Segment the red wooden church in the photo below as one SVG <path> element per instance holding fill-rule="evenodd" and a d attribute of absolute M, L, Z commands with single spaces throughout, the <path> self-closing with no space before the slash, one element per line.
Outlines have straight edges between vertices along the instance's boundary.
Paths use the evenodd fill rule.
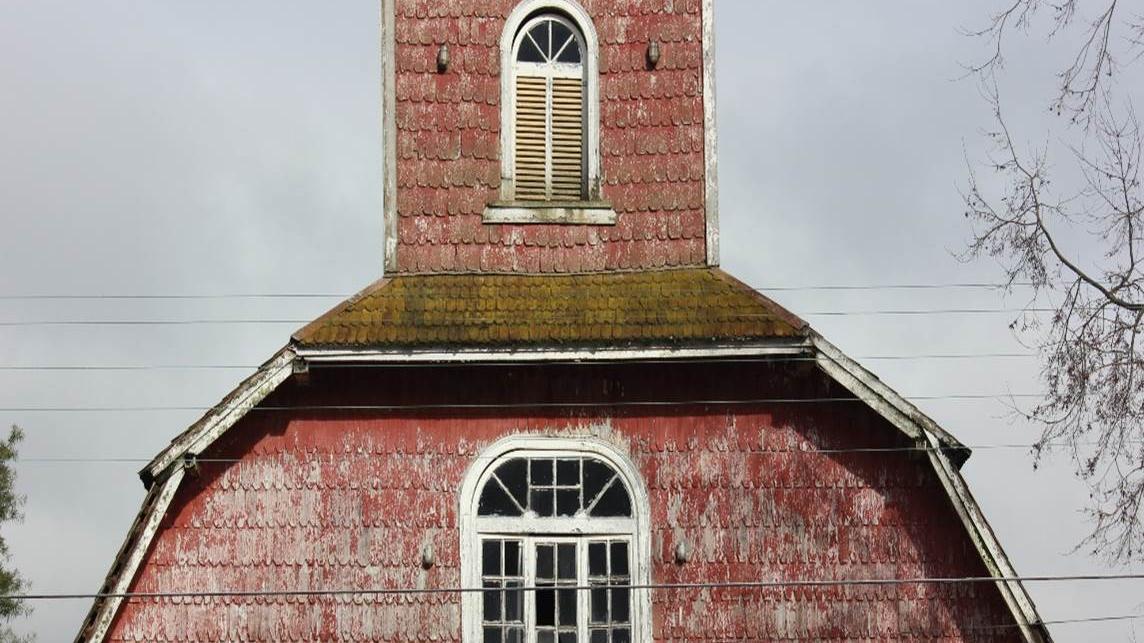
<path fill-rule="evenodd" d="M 383 0 L 385 277 L 296 333 L 284 348 L 140 472 L 148 495 L 77 639 L 81 641 L 425 641 L 580 643 L 676 640 L 836 640 L 1050 641 L 1048 633 L 996 540 L 958 471 L 970 450 L 793 315 L 719 269 L 711 0 Z"/>

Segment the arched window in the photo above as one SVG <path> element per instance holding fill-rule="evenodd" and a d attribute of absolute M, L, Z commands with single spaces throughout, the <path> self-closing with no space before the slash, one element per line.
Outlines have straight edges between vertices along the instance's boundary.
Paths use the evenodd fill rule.
<path fill-rule="evenodd" d="M 462 492 L 462 582 L 467 587 L 480 587 L 484 591 L 467 593 L 464 600 L 465 640 L 495 643 L 585 643 L 643 641 L 648 628 L 646 591 L 629 587 L 648 583 L 646 497 L 626 461 L 607 446 L 582 440 L 571 441 L 554 438 L 523 438 L 500 443 L 491 449 L 493 455 L 473 468 Z"/>
<path fill-rule="evenodd" d="M 517 34 L 513 48 L 514 173 L 515 199 L 521 201 L 580 201 L 586 199 L 585 106 L 585 43 L 578 27 L 566 17 L 555 13 L 543 13 L 527 21 Z"/>

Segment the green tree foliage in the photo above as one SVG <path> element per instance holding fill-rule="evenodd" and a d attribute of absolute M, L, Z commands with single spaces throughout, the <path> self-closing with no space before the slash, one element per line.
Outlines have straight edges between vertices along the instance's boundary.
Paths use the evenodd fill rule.
<path fill-rule="evenodd" d="M 20 428 L 13 426 L 5 440 L 0 440 L 0 525 L 21 520 L 24 498 L 15 491 L 15 478 L 14 463 L 18 455 L 18 447 L 24 436 Z M 0 596 L 9 596 L 20 593 L 27 588 L 28 583 L 12 566 L 11 555 L 7 543 L 0 533 Z M 25 614 L 29 611 L 23 602 L 3 597 L 0 602 L 0 642 L 13 643 L 31 640 L 16 635 L 10 628 L 8 624 L 15 618 Z"/>

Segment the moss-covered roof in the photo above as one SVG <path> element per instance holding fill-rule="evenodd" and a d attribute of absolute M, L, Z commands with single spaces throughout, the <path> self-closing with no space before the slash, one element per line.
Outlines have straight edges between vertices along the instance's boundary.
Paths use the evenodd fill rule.
<path fill-rule="evenodd" d="M 400 349 L 510 347 L 518 348 L 567 347 L 692 346 L 715 342 L 722 343 L 805 337 L 807 324 L 781 307 L 717 268 L 560 275 L 467 274 L 403 275 L 382 279 L 297 332 L 293 339 L 300 348 Z"/>

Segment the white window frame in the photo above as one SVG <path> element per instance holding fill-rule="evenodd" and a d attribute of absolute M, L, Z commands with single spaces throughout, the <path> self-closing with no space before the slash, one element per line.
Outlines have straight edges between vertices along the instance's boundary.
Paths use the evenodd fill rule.
<path fill-rule="evenodd" d="M 485 538 L 516 539 L 529 543 L 572 540 L 579 543 L 579 564 L 586 569 L 587 562 L 586 549 L 588 541 L 604 539 L 627 539 L 629 543 L 629 569 L 633 586 L 647 586 L 650 582 L 650 514 L 647 490 L 630 459 L 610 444 L 595 439 L 546 436 L 510 436 L 493 444 L 478 456 L 466 474 L 460 490 L 458 512 L 460 528 L 461 582 L 465 589 L 482 587 L 481 542 Z M 629 492 L 632 509 L 631 518 L 593 518 L 584 516 L 547 518 L 478 516 L 479 494 L 497 466 L 512 458 L 570 458 L 592 457 L 603 461 L 616 471 Z M 645 588 L 631 590 L 631 634 L 633 642 L 651 643 L 650 591 Z M 467 591 L 462 594 L 462 640 L 468 643 L 480 643 L 482 639 L 482 598 L 480 592 Z M 586 615 L 587 591 L 580 598 L 579 615 Z M 526 625 L 532 617 L 527 608 L 532 601 L 526 597 Z M 534 630 L 526 629 L 526 639 Z"/>
<path fill-rule="evenodd" d="M 590 15 L 576 0 L 525 0 L 517 5 L 506 20 L 500 43 L 501 111 L 501 184 L 499 200 L 486 206 L 484 217 L 485 223 L 558 223 L 615 224 L 615 211 L 602 199 L 601 188 L 599 56 L 599 41 Z M 561 15 L 575 27 L 583 41 L 582 61 L 584 76 L 584 99 L 585 103 L 584 140 L 586 198 L 582 201 L 539 203 L 517 201 L 515 195 L 515 118 L 516 42 L 520 31 L 527 22 L 546 12 Z"/>

